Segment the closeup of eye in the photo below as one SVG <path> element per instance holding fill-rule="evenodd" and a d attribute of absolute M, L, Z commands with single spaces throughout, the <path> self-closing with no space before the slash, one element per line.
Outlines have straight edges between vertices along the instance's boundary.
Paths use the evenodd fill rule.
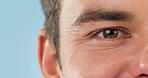
<path fill-rule="evenodd" d="M 112 28 L 106 28 L 102 29 L 95 33 L 95 37 L 99 39 L 106 40 L 108 41 L 109 40 L 119 39 L 124 38 L 129 38 L 130 36 L 130 35 L 126 30 L 122 28 L 117 28 L 119 27 L 115 28 L 116 27 Z"/>
<path fill-rule="evenodd" d="M 124 43 L 128 42 L 128 41 L 131 37 L 131 35 L 126 28 L 120 27 L 111 27 L 107 28 L 104 28 L 97 30 L 92 33 L 93 35 L 93 39 L 95 39 L 95 43 L 92 44 L 102 47 L 111 47 L 121 45 Z"/>
<path fill-rule="evenodd" d="M 110 40 L 121 37 L 121 36 L 125 34 L 121 31 L 117 29 L 105 29 L 103 30 L 98 33 L 97 33 L 96 37 L 107 40 Z"/>

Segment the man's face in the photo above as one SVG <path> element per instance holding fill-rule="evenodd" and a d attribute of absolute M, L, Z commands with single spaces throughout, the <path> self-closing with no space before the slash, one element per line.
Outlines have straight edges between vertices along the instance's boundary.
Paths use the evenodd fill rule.
<path fill-rule="evenodd" d="M 62 74 L 63 78 L 139 78 L 148 78 L 144 76 L 148 73 L 148 18 L 148 0 L 63 0 L 61 4 L 60 27 L 60 57 L 62 65 Z"/>

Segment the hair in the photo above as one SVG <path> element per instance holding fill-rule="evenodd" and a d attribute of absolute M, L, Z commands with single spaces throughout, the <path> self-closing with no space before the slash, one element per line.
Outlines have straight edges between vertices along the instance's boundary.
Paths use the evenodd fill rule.
<path fill-rule="evenodd" d="M 56 53 L 56 55 L 58 59 L 58 61 L 60 61 L 59 58 L 59 51 L 60 53 L 59 46 L 59 24 L 60 10 L 60 0 L 41 0 L 42 7 L 45 17 L 45 27 L 47 39 L 49 36 L 49 40 L 51 40 L 53 42 Z"/>

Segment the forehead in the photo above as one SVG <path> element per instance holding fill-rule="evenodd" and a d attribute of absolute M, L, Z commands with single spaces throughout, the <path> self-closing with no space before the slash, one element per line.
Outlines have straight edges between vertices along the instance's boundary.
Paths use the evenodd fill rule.
<path fill-rule="evenodd" d="M 147 4 L 148 1 L 146 0 L 62 0 L 62 4 L 66 5 L 67 7 L 67 5 L 72 6 L 77 4 L 78 5 L 84 6 L 86 8 L 91 8 L 97 6 L 101 6 L 105 5 L 109 6 L 111 5 L 114 6 L 112 5 L 117 6 L 115 5 L 119 6 L 118 5 L 122 6 L 126 5 L 133 6 L 135 4 L 140 4 L 137 6 L 143 6 L 143 4 Z"/>
<path fill-rule="evenodd" d="M 112 10 L 125 11 L 130 12 L 138 16 L 139 15 L 140 17 L 138 18 L 148 18 L 148 14 L 147 16 L 148 11 L 147 9 L 148 7 L 147 2 L 148 4 L 148 0 L 63 0 L 61 3 L 61 10 L 60 21 L 60 25 L 65 26 L 66 26 L 66 28 L 69 28 L 83 12 L 94 10 L 100 10 L 98 9 L 108 10 Z M 63 28 L 65 29 L 65 27 Z"/>

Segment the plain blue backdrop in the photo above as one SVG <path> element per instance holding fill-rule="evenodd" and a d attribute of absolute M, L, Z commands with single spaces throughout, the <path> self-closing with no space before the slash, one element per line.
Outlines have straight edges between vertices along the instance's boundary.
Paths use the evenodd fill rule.
<path fill-rule="evenodd" d="M 44 17 L 40 4 L 40 0 L 0 0 L 0 78 L 43 78 L 38 64 L 37 57 L 37 36 L 39 29 L 43 27 L 44 23 Z"/>

